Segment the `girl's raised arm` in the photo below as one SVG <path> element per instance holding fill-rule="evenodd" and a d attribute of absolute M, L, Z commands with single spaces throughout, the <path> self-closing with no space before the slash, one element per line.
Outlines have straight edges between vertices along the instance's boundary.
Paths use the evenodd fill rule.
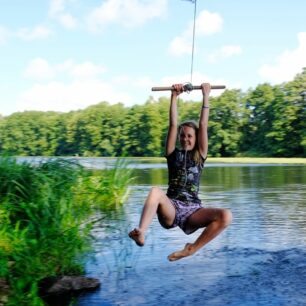
<path fill-rule="evenodd" d="M 170 106 L 169 115 L 169 124 L 165 150 L 166 156 L 170 155 L 174 150 L 175 148 L 177 137 L 178 120 L 177 107 L 177 98 L 179 94 L 183 92 L 183 85 L 181 84 L 176 84 L 172 86 Z"/>
<path fill-rule="evenodd" d="M 205 159 L 206 159 L 208 152 L 208 135 L 207 131 L 208 127 L 209 111 L 209 96 L 211 88 L 210 84 L 208 83 L 203 83 L 202 85 L 201 83 L 203 98 L 203 102 L 200 116 L 199 125 L 199 130 L 198 141 L 199 149 L 201 156 Z"/>

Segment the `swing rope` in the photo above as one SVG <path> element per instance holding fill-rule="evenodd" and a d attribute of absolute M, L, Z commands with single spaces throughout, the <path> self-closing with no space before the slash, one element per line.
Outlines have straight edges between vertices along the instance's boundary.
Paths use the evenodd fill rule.
<path fill-rule="evenodd" d="M 192 44 L 191 62 L 190 80 L 190 84 L 192 84 L 193 78 L 193 69 L 194 57 L 195 41 L 195 37 L 196 23 L 197 5 L 197 0 L 194 0 L 194 14 L 193 27 Z"/>
<path fill-rule="evenodd" d="M 196 86 L 192 85 L 193 79 L 193 66 L 194 62 L 195 42 L 196 23 L 197 7 L 197 0 L 185 0 L 191 2 L 194 4 L 193 30 L 192 39 L 191 64 L 190 75 L 190 83 L 187 83 L 189 82 L 183 84 L 183 91 L 189 93 L 193 90 L 201 90 L 202 88 L 200 84 L 200 86 Z M 172 86 L 160 86 L 156 87 L 152 87 L 151 91 L 161 91 L 172 90 Z M 224 85 L 211 85 L 211 89 L 224 89 L 227 87 Z"/>

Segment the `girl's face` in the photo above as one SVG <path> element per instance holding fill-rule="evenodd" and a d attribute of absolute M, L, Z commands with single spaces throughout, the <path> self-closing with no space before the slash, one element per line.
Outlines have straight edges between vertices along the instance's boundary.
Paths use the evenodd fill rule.
<path fill-rule="evenodd" d="M 193 150 L 195 146 L 196 140 L 196 135 L 195 131 L 192 127 L 186 126 L 182 126 L 179 133 L 179 139 L 182 149 L 189 151 Z"/>

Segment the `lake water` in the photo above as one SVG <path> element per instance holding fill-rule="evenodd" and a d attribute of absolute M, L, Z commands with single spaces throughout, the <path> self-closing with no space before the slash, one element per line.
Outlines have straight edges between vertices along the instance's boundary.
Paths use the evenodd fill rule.
<path fill-rule="evenodd" d="M 167 172 L 165 163 L 140 163 L 134 162 L 136 179 L 131 187 L 130 197 L 125 204 L 122 212 L 118 213 L 97 225 L 93 232 L 95 237 L 94 254 L 86 266 L 87 276 L 99 278 L 101 282 L 101 288 L 93 293 L 86 293 L 79 297 L 77 305 L 82 306 L 101 305 L 217 305 L 276 305 L 306 305 L 306 167 L 297 165 L 236 165 L 206 164 L 201 180 L 200 197 L 204 205 L 210 207 L 225 207 L 231 209 L 234 218 L 231 226 L 219 236 L 193 256 L 174 262 L 169 262 L 166 256 L 174 251 L 180 249 L 188 242 L 195 240 L 200 231 L 188 236 L 178 228 L 167 230 L 161 227 L 155 217 L 146 237 L 146 245 L 141 248 L 135 245 L 128 237 L 128 231 L 137 226 L 143 203 L 152 185 L 167 189 Z M 94 161 L 88 162 L 87 166 L 98 168 Z"/>

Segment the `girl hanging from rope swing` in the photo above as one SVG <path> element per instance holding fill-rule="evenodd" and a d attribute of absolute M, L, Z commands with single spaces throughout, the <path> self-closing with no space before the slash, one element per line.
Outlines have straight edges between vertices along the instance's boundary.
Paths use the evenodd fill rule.
<path fill-rule="evenodd" d="M 201 85 L 203 97 L 203 103 L 200 115 L 199 124 L 192 121 L 188 121 L 181 123 L 178 127 L 177 102 L 177 98 L 184 88 L 182 84 L 176 84 L 172 86 L 169 119 L 169 128 L 166 142 L 165 155 L 167 160 L 169 181 L 168 184 L 168 189 L 166 193 L 161 189 L 153 186 L 148 195 L 143 208 L 138 228 L 136 228 L 129 233 L 129 237 L 134 240 L 138 246 L 143 246 L 145 242 L 145 233 L 156 213 L 160 223 L 164 228 L 169 229 L 178 226 L 188 235 L 203 227 L 204 229 L 197 239 L 192 243 L 187 243 L 184 248 L 169 255 L 168 260 L 174 261 L 193 254 L 217 236 L 231 223 L 232 215 L 230 211 L 226 209 L 212 208 L 202 208 L 201 201 L 198 196 L 200 176 L 206 160 L 208 151 L 208 136 L 207 131 L 209 115 L 209 96 L 211 88 L 210 84 L 206 83 Z M 181 148 L 176 148 L 176 142 L 178 136 Z"/>

